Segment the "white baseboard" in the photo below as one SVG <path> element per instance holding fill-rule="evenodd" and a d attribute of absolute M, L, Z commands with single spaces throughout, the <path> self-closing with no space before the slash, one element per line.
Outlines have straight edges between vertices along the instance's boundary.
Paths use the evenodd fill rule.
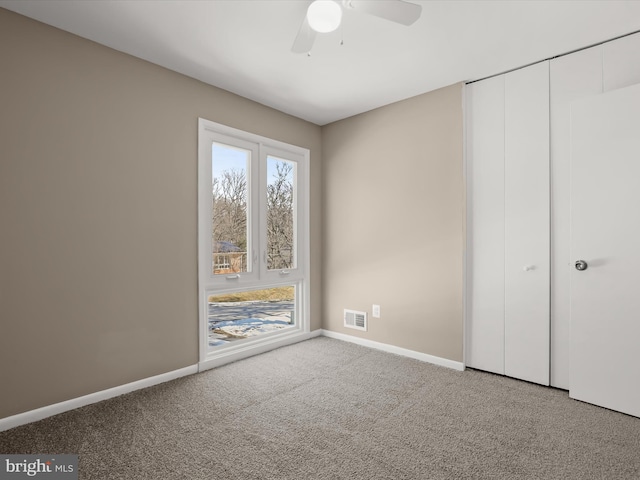
<path fill-rule="evenodd" d="M 196 364 L 180 369 L 129 383 L 83 396 L 33 410 L 0 419 L 0 431 L 7 430 L 22 425 L 40 420 L 51 416 L 121 395 L 137 390 L 173 380 L 177 378 L 197 373 L 198 369 Z"/>
<path fill-rule="evenodd" d="M 108 389 L 40 408 L 0 419 L 0 432 L 84 406 L 168 381 L 249 357 L 266 351 L 313 338 L 319 336 L 323 336 L 353 343 L 379 350 L 462 371 L 464 367 L 463 363 L 426 354 L 395 346 L 327 330 L 319 329 L 311 332 L 299 333 L 286 338 L 277 339 L 255 349 L 244 349 L 232 351 L 225 355 L 194 365 Z"/>
<path fill-rule="evenodd" d="M 322 335 L 327 337 L 349 342 L 375 349 L 403 356 L 429 363 L 449 368 L 463 372 L 465 368 L 463 363 L 411 350 L 362 338 L 349 335 L 328 330 L 322 330 Z"/>

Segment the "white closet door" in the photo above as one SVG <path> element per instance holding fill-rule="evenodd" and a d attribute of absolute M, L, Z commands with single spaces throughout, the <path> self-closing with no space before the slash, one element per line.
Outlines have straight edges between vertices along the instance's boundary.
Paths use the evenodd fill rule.
<path fill-rule="evenodd" d="M 543 62 L 505 75 L 505 375 L 545 385 L 549 385 L 550 327 L 549 317 L 550 263 L 549 166 L 549 62 Z"/>
<path fill-rule="evenodd" d="M 467 210 L 468 225 L 467 232 L 467 311 L 465 362 L 468 366 L 504 375 L 504 76 L 497 77 L 468 85 L 466 90 L 467 148 L 467 181 L 468 185 Z"/>
<path fill-rule="evenodd" d="M 602 45 L 588 49 L 550 61 L 550 119 L 551 185 L 551 357 L 550 385 L 569 390 L 570 380 L 570 276 L 573 269 L 570 253 L 570 106 L 572 101 L 592 95 L 602 93 Z"/>
<path fill-rule="evenodd" d="M 573 269 L 571 280 L 571 320 L 572 324 L 570 397 L 640 417 L 640 350 L 637 345 L 640 334 L 640 296 L 638 292 L 638 273 L 640 269 L 640 227 L 637 210 L 640 200 L 640 190 L 637 185 L 640 175 L 640 88 L 640 84 L 577 101 L 573 104 L 571 122 L 572 144 L 571 239 L 572 261 L 586 260 L 587 269 Z"/>

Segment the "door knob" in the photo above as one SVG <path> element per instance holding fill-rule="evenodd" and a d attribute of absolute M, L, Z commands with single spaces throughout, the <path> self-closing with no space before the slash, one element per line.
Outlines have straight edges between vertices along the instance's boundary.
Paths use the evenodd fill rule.
<path fill-rule="evenodd" d="M 582 260 L 578 260 L 575 264 L 575 268 L 580 271 L 583 271 L 587 269 L 588 267 L 588 265 L 586 261 Z"/>

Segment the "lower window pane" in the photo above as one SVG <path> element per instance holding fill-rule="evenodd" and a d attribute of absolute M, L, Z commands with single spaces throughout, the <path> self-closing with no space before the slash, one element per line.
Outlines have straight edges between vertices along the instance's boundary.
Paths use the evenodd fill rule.
<path fill-rule="evenodd" d="M 294 315 L 295 307 L 295 286 L 285 286 L 267 289 L 243 291 L 219 295 L 209 295 L 208 300 L 208 310 L 209 348 L 212 349 L 223 346 L 236 341 L 278 331 L 295 325 Z"/>

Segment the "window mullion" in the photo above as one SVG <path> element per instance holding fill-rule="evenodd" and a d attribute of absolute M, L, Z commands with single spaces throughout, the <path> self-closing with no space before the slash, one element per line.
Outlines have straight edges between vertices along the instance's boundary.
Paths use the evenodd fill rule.
<path fill-rule="evenodd" d="M 267 196 L 266 161 L 267 155 L 263 144 L 259 144 L 258 151 L 258 171 L 255 179 L 258 186 L 258 210 L 257 208 L 258 215 L 257 222 L 258 226 L 257 235 L 259 239 L 259 279 L 264 280 L 268 271 L 267 266 L 267 234 L 266 227 L 267 223 L 266 219 L 267 211 L 266 200 Z"/>

